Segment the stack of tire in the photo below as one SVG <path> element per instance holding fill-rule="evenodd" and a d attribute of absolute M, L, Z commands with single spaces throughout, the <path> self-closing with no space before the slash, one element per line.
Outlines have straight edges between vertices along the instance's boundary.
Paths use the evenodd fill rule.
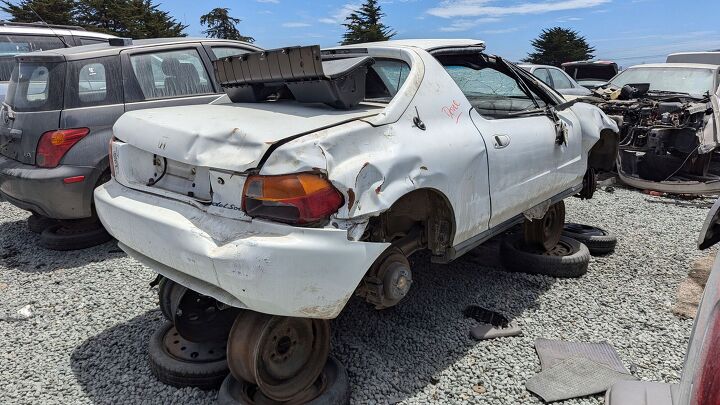
<path fill-rule="evenodd" d="M 259 387 L 232 373 L 228 361 L 228 354 L 233 350 L 227 339 L 243 335 L 242 331 L 238 332 L 239 319 L 250 312 L 224 305 L 209 297 L 204 296 L 166 278 L 161 278 L 159 282 L 159 306 L 167 322 L 154 333 L 149 343 L 149 360 L 152 373 L 163 383 L 178 387 L 195 387 L 206 390 L 220 388 L 217 400 L 219 404 L 230 405 L 279 404 L 343 405 L 349 403 L 350 387 L 346 370 L 335 358 L 329 357 L 317 381 L 290 400 L 277 401 L 266 396 Z"/>
<path fill-rule="evenodd" d="M 617 241 L 616 237 L 604 229 L 588 225 L 573 223 L 566 223 L 559 241 L 553 249 L 549 250 L 528 246 L 522 233 L 514 233 L 505 238 L 501 246 L 501 259 L 504 267 L 509 271 L 543 275 L 561 278 L 575 278 L 580 277 L 587 273 L 590 256 L 606 256 L 614 252 Z"/>

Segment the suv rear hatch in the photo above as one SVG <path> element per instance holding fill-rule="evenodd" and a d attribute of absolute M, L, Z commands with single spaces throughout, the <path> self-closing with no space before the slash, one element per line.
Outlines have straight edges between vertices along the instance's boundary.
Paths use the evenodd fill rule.
<path fill-rule="evenodd" d="M 44 132 L 58 129 L 63 105 L 66 69 L 66 63 L 62 56 L 16 56 L 16 64 L 11 76 L 6 99 L 0 112 L 0 154 L 8 158 L 16 160 L 26 164 L 35 164 L 36 152 L 38 142 Z"/>

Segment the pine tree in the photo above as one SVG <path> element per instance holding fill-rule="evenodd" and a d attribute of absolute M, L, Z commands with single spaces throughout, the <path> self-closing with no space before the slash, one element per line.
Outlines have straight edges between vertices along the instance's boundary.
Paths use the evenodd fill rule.
<path fill-rule="evenodd" d="M 72 25 L 76 23 L 74 13 L 76 5 L 76 0 L 22 0 L 18 4 L 14 4 L 6 0 L 1 1 L 0 9 L 11 16 L 10 21 L 27 23 L 44 21 L 49 24 Z"/>
<path fill-rule="evenodd" d="M 357 11 L 350 14 L 346 19 L 347 23 L 343 24 L 346 28 L 342 43 L 343 45 L 370 42 L 383 41 L 390 40 L 396 33 L 380 21 L 384 15 L 377 0 L 367 0 Z"/>
<path fill-rule="evenodd" d="M 523 61 L 535 64 L 540 64 L 558 66 L 565 62 L 587 60 L 594 58 L 595 49 L 589 45 L 585 38 L 581 36 L 576 31 L 559 27 L 543 30 L 540 36 L 531 43 L 535 51 L 529 54 Z"/>
<path fill-rule="evenodd" d="M 242 20 L 229 16 L 229 8 L 214 8 L 208 13 L 201 16 L 200 21 L 201 25 L 209 27 L 203 33 L 211 38 L 215 38 L 244 41 L 252 43 L 256 40 L 252 37 L 241 35 L 236 26 Z"/>
<path fill-rule="evenodd" d="M 183 32 L 187 26 L 178 22 L 167 12 L 158 9 L 159 4 L 153 4 L 153 0 L 77 0 L 77 19 L 79 24 L 91 30 L 126 37 L 137 39 L 167 37 L 178 37 L 187 36 Z"/>

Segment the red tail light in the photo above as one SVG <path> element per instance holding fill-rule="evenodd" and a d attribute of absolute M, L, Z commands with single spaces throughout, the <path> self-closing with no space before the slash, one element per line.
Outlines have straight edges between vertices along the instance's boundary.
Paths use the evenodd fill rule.
<path fill-rule="evenodd" d="M 39 167 L 52 168 L 56 167 L 67 152 L 80 140 L 86 136 L 89 132 L 89 128 L 79 128 L 75 129 L 64 129 L 46 132 L 41 137 L 38 144 L 36 154 L 36 162 Z"/>
<path fill-rule="evenodd" d="M 275 176 L 250 176 L 245 183 L 243 195 L 243 210 L 250 216 L 270 219 L 286 223 L 302 225 L 319 221 L 327 218 L 341 207 L 343 203 L 343 197 L 332 185 L 329 181 L 318 175 L 310 173 L 298 173 L 298 174 Z"/>
<path fill-rule="evenodd" d="M 693 392 L 691 402 L 694 405 L 713 405 L 720 404 L 720 307 L 716 307 L 711 315 L 709 325 L 703 341 L 704 342 L 702 350 L 700 354 L 700 368 L 693 386 Z M 709 283 L 706 288 L 710 287 Z"/>

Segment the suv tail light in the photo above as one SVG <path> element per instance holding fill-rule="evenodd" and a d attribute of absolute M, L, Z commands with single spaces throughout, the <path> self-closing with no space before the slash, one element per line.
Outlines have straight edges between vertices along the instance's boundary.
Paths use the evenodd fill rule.
<path fill-rule="evenodd" d="M 720 305 L 711 312 L 709 320 L 709 324 L 705 332 L 697 377 L 694 382 L 691 403 L 693 405 L 701 405 L 720 404 Z M 712 287 L 708 283 L 706 289 Z"/>
<path fill-rule="evenodd" d="M 245 183 L 243 194 L 243 209 L 248 216 L 264 218 L 286 223 L 302 225 L 316 222 L 327 218 L 338 210 L 343 204 L 343 197 L 328 180 L 316 174 L 308 173 L 300 173 L 291 175 L 269 176 L 251 175 Z"/>
<path fill-rule="evenodd" d="M 89 132 L 89 128 L 79 128 L 75 129 L 65 129 L 50 131 L 43 134 L 40 139 L 37 147 L 36 156 L 36 162 L 39 167 L 50 168 L 56 167 L 67 152 L 80 140 L 86 136 Z"/>

